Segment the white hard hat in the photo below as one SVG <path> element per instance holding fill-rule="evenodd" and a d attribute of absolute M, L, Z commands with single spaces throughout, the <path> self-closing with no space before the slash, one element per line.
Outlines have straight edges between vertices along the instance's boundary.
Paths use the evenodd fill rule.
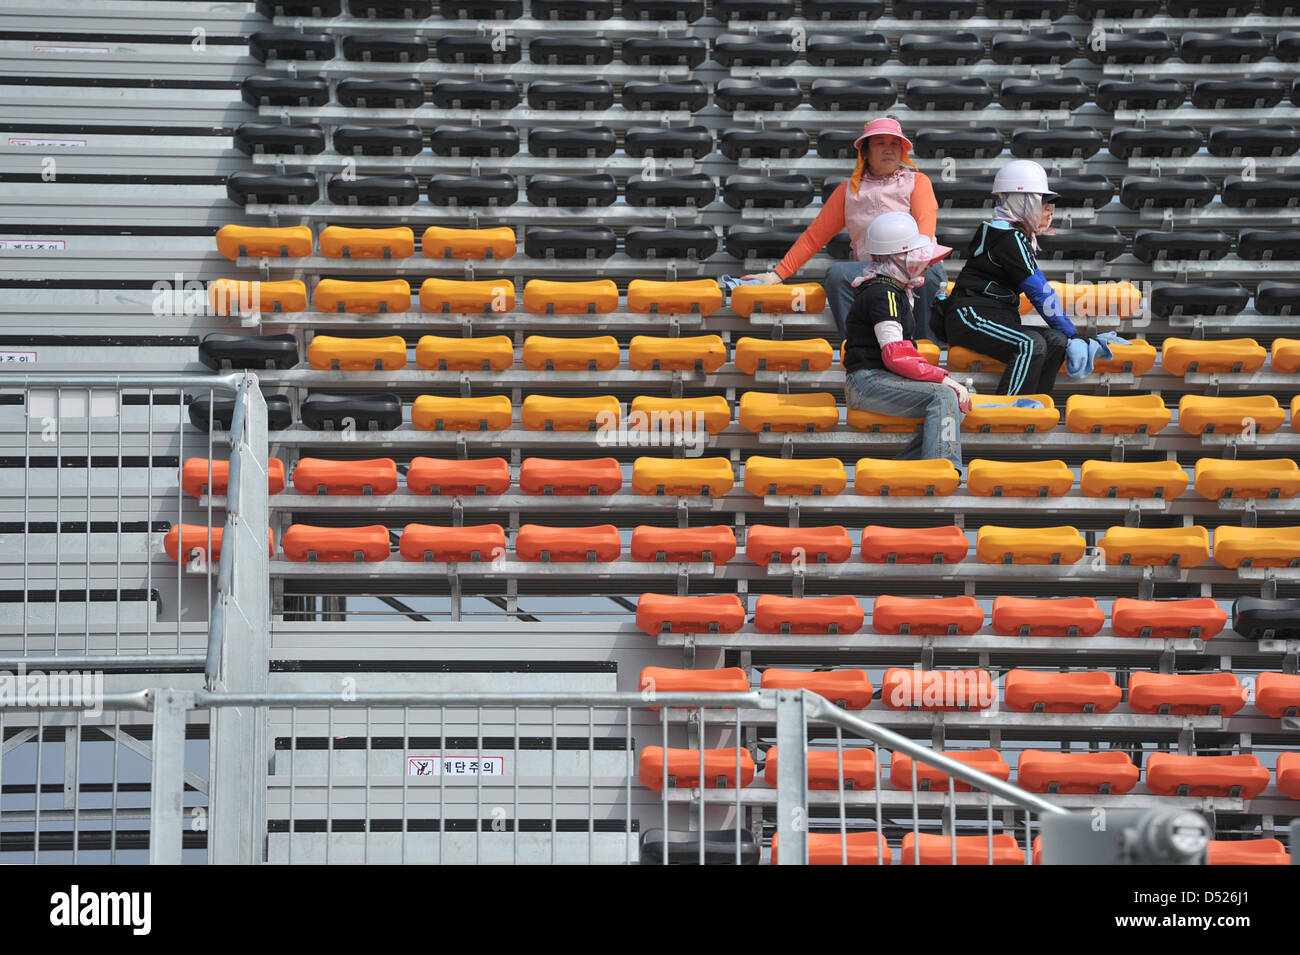
<path fill-rule="evenodd" d="M 920 233 L 918 225 L 912 216 L 905 212 L 894 211 L 884 213 L 873 219 L 866 230 L 865 245 L 867 253 L 879 255 L 908 252 L 935 245 L 931 238 Z"/>
<path fill-rule="evenodd" d="M 1042 195 L 1046 201 L 1053 201 L 1060 197 L 1049 188 L 1046 171 L 1040 164 L 1032 160 L 1018 159 L 1007 163 L 999 169 L 994 179 L 992 190 L 993 194 L 1016 193 L 1033 193 Z"/>

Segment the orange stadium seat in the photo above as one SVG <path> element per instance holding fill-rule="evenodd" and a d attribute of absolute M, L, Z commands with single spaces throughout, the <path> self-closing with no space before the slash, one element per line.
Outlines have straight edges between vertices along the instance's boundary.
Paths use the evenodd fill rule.
<path fill-rule="evenodd" d="M 371 337 L 367 338 L 345 338 L 316 334 L 308 344 L 307 357 L 312 367 L 319 370 L 369 371 L 374 370 L 395 370 L 404 368 L 407 362 L 407 348 L 405 340 L 400 336 Z"/>
<path fill-rule="evenodd" d="M 1059 497 L 1068 493 L 1074 482 L 1073 473 L 1063 460 L 1028 462 L 1003 462 L 979 459 L 969 461 L 967 475 L 967 489 L 972 495 L 1002 497 Z"/>
<path fill-rule="evenodd" d="M 1270 362 L 1271 370 L 1275 372 L 1288 374 L 1300 371 L 1300 339 L 1284 338 L 1278 338 L 1273 341 L 1271 348 Z"/>
<path fill-rule="evenodd" d="M 821 634 L 850 634 L 858 632 L 862 627 L 865 615 L 862 606 L 855 596 L 807 597 L 797 598 L 763 594 L 758 597 L 755 605 L 754 626 L 761 633 Z"/>
<path fill-rule="evenodd" d="M 922 339 L 915 342 L 917 350 L 928 363 L 939 367 L 941 356 L 941 350 L 938 344 L 927 339 Z M 840 350 L 843 351 L 843 343 Z"/>
<path fill-rule="evenodd" d="M 847 408 L 846 413 L 846 424 L 853 430 L 870 433 L 912 433 L 919 429 L 924 419 L 888 415 L 861 409 Z"/>
<path fill-rule="evenodd" d="M 1065 598 L 1024 598 L 1001 596 L 994 599 L 991 619 L 992 629 L 1002 636 L 1072 636 L 1092 637 L 1101 630 L 1105 621 L 1105 613 L 1092 597 Z"/>
<path fill-rule="evenodd" d="M 1140 376 L 1151 371 L 1157 358 L 1157 350 L 1144 339 L 1134 339 L 1124 343 L 1110 344 L 1112 358 L 1106 359 L 1099 356 L 1095 359 L 1093 367 L 1096 373 L 1122 373 L 1127 372 L 1135 376 Z"/>
<path fill-rule="evenodd" d="M 669 787 L 694 788 L 738 788 L 737 766 L 739 766 L 739 788 L 751 785 L 756 767 L 748 751 L 742 747 L 704 750 L 702 756 L 700 750 L 668 748 L 665 761 L 665 750 L 659 746 L 647 746 L 640 751 L 638 762 L 638 779 L 651 790 L 661 791 L 666 773 Z M 703 780 L 701 780 L 701 765 L 703 765 Z"/>
<path fill-rule="evenodd" d="M 406 477 L 408 490 L 418 494 L 463 495 L 499 495 L 508 490 L 512 481 L 507 460 L 498 457 L 472 460 L 446 460 L 420 456 L 412 459 Z"/>
<path fill-rule="evenodd" d="M 734 488 L 734 476 L 730 460 L 724 457 L 684 459 L 643 456 L 636 459 L 633 465 L 632 485 L 637 493 L 648 495 L 708 495 L 714 497 L 723 497 Z"/>
<path fill-rule="evenodd" d="M 1004 704 L 1013 712 L 1075 713 L 1088 712 L 1109 713 L 1122 700 L 1122 691 L 1109 671 L 1057 672 L 1043 672 L 1014 668 L 1005 675 Z"/>
<path fill-rule="evenodd" d="M 436 431 L 501 431 L 508 428 L 512 421 L 512 410 L 509 397 L 503 396 L 491 396 L 475 398 L 462 398 L 422 395 L 417 397 L 412 406 L 412 424 L 417 430 Z"/>
<path fill-rule="evenodd" d="M 875 785 L 876 762 L 873 750 L 865 748 L 845 748 L 842 752 L 832 751 L 808 750 L 806 754 L 807 776 L 807 788 L 811 790 L 873 790 Z M 767 785 L 776 788 L 778 779 L 778 747 L 774 746 L 766 752 L 764 778 Z"/>
<path fill-rule="evenodd" d="M 1276 768 L 1277 776 L 1277 788 L 1290 799 L 1300 799 L 1300 753 L 1292 752 L 1285 752 L 1278 755 Z"/>
<path fill-rule="evenodd" d="M 1262 672 L 1255 677 L 1255 708 L 1267 716 L 1275 718 L 1300 715 L 1300 675 L 1269 672 Z"/>
<path fill-rule="evenodd" d="M 847 832 L 842 836 L 838 833 L 826 833 L 810 832 L 806 835 L 809 865 L 891 865 L 892 855 L 888 842 L 873 830 L 860 832 Z M 778 861 L 778 837 L 774 833 L 771 846 L 771 864 L 776 865 Z"/>
<path fill-rule="evenodd" d="M 208 286 L 210 304 L 215 314 L 222 316 L 252 313 L 297 313 L 307 310 L 307 295 L 305 283 L 299 280 L 289 280 L 272 282 L 217 279 L 210 282 Z"/>
<path fill-rule="evenodd" d="M 283 532 L 282 545 L 285 556 L 292 561 L 349 562 L 354 561 L 376 562 L 386 560 L 390 553 L 389 531 L 383 524 L 357 527 L 323 527 L 294 523 Z"/>
<path fill-rule="evenodd" d="M 516 252 L 517 242 L 514 230 L 508 227 L 499 227 L 483 229 L 464 229 L 432 226 L 426 229 L 422 236 L 422 253 L 430 259 L 510 259 Z"/>
<path fill-rule="evenodd" d="M 636 618 L 637 627 L 647 634 L 653 636 L 663 632 L 684 633 L 733 633 L 744 627 L 745 611 L 739 597 L 733 594 L 706 596 L 677 596 L 643 593 L 638 600 Z"/>
<path fill-rule="evenodd" d="M 861 539 L 861 551 L 863 559 L 872 563 L 955 563 L 964 559 L 969 551 L 970 543 L 963 530 L 953 525 L 924 528 L 899 528 L 869 525 L 863 528 Z"/>
<path fill-rule="evenodd" d="M 895 789 L 910 791 L 914 788 L 913 771 L 916 775 L 915 786 L 918 790 L 948 790 L 950 778 L 948 774 L 923 761 L 915 761 L 904 753 L 894 752 L 891 757 L 890 780 Z M 935 751 L 974 769 L 1004 781 L 1009 780 L 1011 769 L 997 749 L 978 750 L 941 750 Z M 955 792 L 972 792 L 972 786 L 963 780 L 952 777 L 952 787 Z"/>
<path fill-rule="evenodd" d="M 353 281 L 330 279 L 321 279 L 312 291 L 315 309 L 322 312 L 368 313 L 403 313 L 411 307 L 411 293 L 409 283 L 402 279 L 370 281 Z"/>
<path fill-rule="evenodd" d="M 1158 752 L 1149 754 L 1146 761 L 1146 785 L 1148 790 L 1156 795 L 1225 796 L 1239 795 L 1246 799 L 1252 799 L 1263 791 L 1271 781 L 1271 775 L 1256 756 L 1249 754 L 1214 756 L 1194 756 Z"/>
<path fill-rule="evenodd" d="M 412 523 L 406 525 L 399 539 L 399 552 L 406 561 L 459 562 L 492 561 L 506 557 L 506 538 L 503 526 L 496 524 L 446 527 Z"/>
<path fill-rule="evenodd" d="M 720 335 L 709 335 L 673 338 L 669 337 L 638 335 L 631 339 L 628 351 L 628 365 L 635 370 L 698 370 L 710 373 L 716 372 L 727 361 L 727 347 Z"/>
<path fill-rule="evenodd" d="M 1172 413 L 1165 406 L 1161 396 L 1154 394 L 1114 397 L 1076 394 L 1067 399 L 1065 420 L 1068 429 L 1076 433 L 1130 433 L 1157 433 L 1167 426 L 1172 419 Z"/>
<path fill-rule="evenodd" d="M 809 563 L 843 563 L 851 557 L 853 545 L 847 529 L 841 526 L 789 528 L 756 524 L 749 528 L 746 538 L 746 556 L 755 564 L 766 566 L 770 563 L 790 563 L 797 555 Z"/>
<path fill-rule="evenodd" d="M 1146 714 L 1169 713 L 1176 715 L 1194 715 L 1218 712 L 1226 716 L 1235 715 L 1246 703 L 1246 693 L 1237 677 L 1229 672 L 1193 674 L 1171 674 L 1137 671 L 1131 674 L 1128 691 L 1128 705 L 1133 711 Z"/>
<path fill-rule="evenodd" d="M 524 310 L 532 314 L 609 314 L 617 309 L 619 301 L 618 287 L 612 280 L 578 281 L 553 281 L 532 279 L 525 284 L 522 301 Z"/>
<path fill-rule="evenodd" d="M 872 629 L 877 633 L 923 635 L 968 635 L 976 632 L 984 625 L 984 612 L 973 596 L 959 596 L 935 598 L 918 598 L 880 595 L 875 598 L 872 614 Z"/>
<path fill-rule="evenodd" d="M 583 527 L 558 527 L 524 524 L 518 530 L 515 540 L 515 549 L 518 560 L 532 562 L 607 562 L 617 560 L 621 552 L 621 542 L 617 527 L 609 524 Z"/>
<path fill-rule="evenodd" d="M 949 371 L 960 371 L 998 373 L 1003 372 L 1007 367 L 1005 363 L 962 346 L 950 346 L 948 350 L 947 367 Z"/>
<path fill-rule="evenodd" d="M 515 308 L 515 289 L 509 279 L 498 279 L 471 281 L 429 278 L 422 283 L 419 294 L 420 306 L 424 312 L 451 314 L 485 314 L 509 312 Z"/>
<path fill-rule="evenodd" d="M 1030 529 L 982 525 L 977 532 L 976 553 L 979 560 L 986 563 L 1025 564 L 1072 564 L 1081 559 L 1086 548 L 1086 543 L 1082 535 L 1073 527 L 1063 526 Z"/>
<path fill-rule="evenodd" d="M 1020 753 L 1017 769 L 1017 782 L 1023 788 L 1035 793 L 1114 794 L 1126 794 L 1134 788 L 1139 778 L 1139 771 L 1126 752 L 1119 750 L 1106 750 L 1094 752 L 1052 752 L 1028 749 Z"/>
<path fill-rule="evenodd" d="M 421 369 L 449 371 L 505 370 L 514 364 L 514 348 L 512 339 L 506 335 L 466 338 L 425 335 L 418 340 L 416 350 L 416 363 Z"/>
<path fill-rule="evenodd" d="M 682 281 L 663 281 L 634 279 L 629 282 L 627 293 L 627 307 L 629 312 L 641 314 L 671 314 L 694 313 L 708 316 L 722 307 L 722 292 L 716 281 L 709 279 Z"/>
<path fill-rule="evenodd" d="M 725 525 L 691 528 L 674 528 L 639 525 L 632 532 L 629 552 L 632 559 L 638 561 L 702 562 L 725 563 L 735 557 L 737 546 L 732 528 Z"/>
<path fill-rule="evenodd" d="M 582 371 L 603 371 L 615 368 L 619 365 L 621 358 L 618 342 L 612 335 L 575 338 L 557 338 L 531 334 L 525 340 L 522 352 L 522 363 L 528 370 L 549 371 L 557 370 Z"/>
<path fill-rule="evenodd" d="M 975 433 L 1025 433 L 1050 431 L 1060 422 L 1060 415 L 1050 395 L 1022 395 L 1016 397 L 1035 400 L 1042 404 L 1042 408 L 1025 408 L 1008 406 L 1008 402 L 1017 399 L 998 395 L 972 395 L 972 410 L 962 418 L 961 431 Z"/>
<path fill-rule="evenodd" d="M 521 422 L 526 429 L 536 431 L 595 431 L 603 427 L 617 427 L 620 420 L 620 408 L 617 398 L 610 396 L 572 398 L 535 395 L 525 397 L 521 410 Z"/>
<path fill-rule="evenodd" d="M 801 283 L 788 284 L 780 283 L 766 286 L 739 286 L 732 291 L 730 299 L 730 309 L 741 315 L 748 317 L 754 314 L 784 314 L 817 313 L 824 311 L 826 303 L 824 289 L 819 284 Z"/>
<path fill-rule="evenodd" d="M 829 393 L 771 394 L 751 391 L 742 394 L 739 406 L 739 424 L 750 432 L 800 432 L 825 431 L 834 427 L 839 421 L 839 410 L 835 396 Z"/>
<path fill-rule="evenodd" d="M 229 473 L 229 460 L 197 458 L 188 458 L 183 464 L 181 479 L 184 492 L 196 498 L 204 494 L 223 495 L 227 493 Z M 268 493 L 272 495 L 282 492 L 285 487 L 285 469 L 283 460 L 271 456 L 268 460 Z"/>
<path fill-rule="evenodd" d="M 320 231 L 318 244 L 322 256 L 329 258 L 406 258 L 414 254 L 414 232 L 408 227 L 376 228 L 352 228 L 330 225 Z"/>
<path fill-rule="evenodd" d="M 220 560 L 224 526 L 209 528 L 204 526 L 183 523 L 172 527 L 164 536 L 164 551 L 171 560 L 181 561 L 180 553 L 185 561 L 206 549 L 206 559 L 210 564 Z M 268 528 L 268 554 L 274 557 L 274 536 L 272 531 Z"/>
<path fill-rule="evenodd" d="M 855 490 L 858 494 L 907 497 L 932 495 L 943 496 L 953 493 L 961 483 L 961 474 L 947 459 L 905 460 L 862 458 L 856 463 L 854 479 Z"/>
<path fill-rule="evenodd" d="M 1268 838 L 1237 840 L 1210 840 L 1207 851 L 1207 865 L 1290 865 L 1291 858 L 1284 845 L 1280 840 Z"/>
<path fill-rule="evenodd" d="M 1290 405 L 1291 415 L 1292 429 L 1296 431 L 1300 431 L 1300 395 L 1296 395 L 1292 400 Z"/>
<path fill-rule="evenodd" d="M 747 671 L 738 667 L 715 669 L 681 669 L 653 666 L 646 666 L 640 672 L 637 689 L 644 695 L 649 694 L 648 699 L 653 699 L 657 693 L 748 693 L 751 689 Z M 658 711 L 658 706 L 649 708 Z"/>
<path fill-rule="evenodd" d="M 293 485 L 299 493 L 313 495 L 358 495 L 367 494 L 384 495 L 393 493 L 397 489 L 398 475 L 394 460 L 389 458 L 337 461 L 306 457 L 299 460 L 293 470 Z"/>
<path fill-rule="evenodd" d="M 1187 433 L 1195 435 L 1213 432 L 1235 434 L 1254 432 L 1269 433 L 1277 430 L 1285 422 L 1286 414 L 1275 397 L 1268 395 L 1233 397 L 1210 397 L 1198 395 L 1184 395 L 1179 402 L 1179 427 Z"/>
<path fill-rule="evenodd" d="M 1300 566 L 1300 526 L 1264 528 L 1224 525 L 1215 528 L 1213 556 L 1217 564 L 1230 568 L 1245 566 L 1264 567 L 1289 567 Z"/>
<path fill-rule="evenodd" d="M 1199 494 L 1210 499 L 1264 497 L 1290 498 L 1300 492 L 1300 469 L 1293 458 L 1258 460 L 1200 458 L 1196 463 L 1193 484 Z"/>
<path fill-rule="evenodd" d="M 609 495 L 621 490 L 623 478 L 619 461 L 610 457 L 581 460 L 559 460 L 530 457 L 523 460 L 519 472 L 519 487 L 525 494 L 582 495 Z"/>
<path fill-rule="evenodd" d="M 702 429 L 715 435 L 726 429 L 731 421 L 731 407 L 723 396 L 691 398 L 676 398 L 640 395 L 633 399 L 627 419 L 628 430 L 648 431 L 652 433 L 685 431 L 696 432 Z"/>
<path fill-rule="evenodd" d="M 839 458 L 791 459 L 755 455 L 746 459 L 744 471 L 744 487 L 750 494 L 761 497 L 768 494 L 803 495 L 835 495 L 841 493 L 847 485 L 847 474 Z"/>
<path fill-rule="evenodd" d="M 1252 338 L 1208 340 L 1189 339 L 1172 337 L 1164 340 L 1161 351 L 1161 365 L 1166 372 L 1175 376 L 1182 376 L 1189 373 L 1215 373 L 1256 372 L 1262 368 L 1268 355 L 1267 351 Z"/>
<path fill-rule="evenodd" d="M 845 709 L 860 710 L 869 706 L 873 695 L 873 688 L 866 671 L 858 669 L 846 669 L 827 671 L 808 671 L 768 667 L 763 670 L 760 682 L 761 689 L 784 690 L 805 689 L 822 697 Z"/>
<path fill-rule="evenodd" d="M 991 854 L 993 865 L 1025 865 L 1024 853 L 1014 835 L 1006 833 L 992 835 L 955 836 L 957 865 L 987 865 Z M 949 837 L 931 834 L 906 832 L 903 838 L 899 858 L 902 865 L 951 865 L 953 860 L 953 840 Z"/>
<path fill-rule="evenodd" d="M 1160 528 L 1113 526 L 1096 542 L 1109 565 L 1162 566 L 1196 567 L 1208 560 L 1210 555 L 1210 541 L 1208 531 L 1200 526 Z"/>
<path fill-rule="evenodd" d="M 994 705 L 998 700 L 997 690 L 988 671 L 980 669 L 950 670 L 929 670 L 895 667 L 886 670 L 882 680 L 880 701 L 889 709 L 898 710 L 916 709 L 934 711 L 984 710 Z"/>
<path fill-rule="evenodd" d="M 1133 497 L 1174 499 L 1183 494 L 1189 483 L 1187 472 L 1174 460 L 1151 462 L 1119 462 L 1088 460 L 1081 467 L 1080 489 L 1083 496 L 1126 498 Z"/>
<path fill-rule="evenodd" d="M 1140 600 L 1128 598 L 1119 598 L 1114 601 L 1111 611 L 1112 630 L 1120 637 L 1193 638 L 1210 639 L 1222 631 L 1227 621 L 1227 614 L 1213 598 L 1195 598 L 1176 600 Z"/>
<path fill-rule="evenodd" d="M 824 371 L 831 368 L 834 356 L 830 344 L 824 339 L 792 340 L 788 339 L 770 340 L 742 336 L 735 344 L 734 361 L 737 369 L 743 373 L 751 375 L 758 371 Z"/>
<path fill-rule="evenodd" d="M 225 257 L 233 261 L 242 255 L 253 257 L 307 257 L 313 253 L 313 235 L 308 226 L 297 226 L 273 228 L 227 224 L 218 229 L 216 235 L 218 251 Z"/>

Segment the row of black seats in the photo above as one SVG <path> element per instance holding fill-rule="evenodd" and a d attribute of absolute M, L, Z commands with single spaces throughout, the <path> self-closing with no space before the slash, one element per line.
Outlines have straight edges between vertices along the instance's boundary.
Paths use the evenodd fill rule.
<path fill-rule="evenodd" d="M 1186 85 L 1175 79 L 1131 80 L 1101 80 L 1093 94 L 1081 78 L 1070 76 L 1047 78 L 1005 78 L 996 92 L 984 78 L 910 79 L 903 83 L 901 98 L 897 82 L 884 77 L 812 80 L 807 93 L 794 78 L 720 79 L 713 91 L 713 103 L 725 111 L 786 111 L 807 103 L 819 111 L 861 111 L 889 109 L 901 100 L 910 110 L 981 110 L 996 102 L 1004 108 L 1022 110 L 1073 110 L 1093 101 L 1104 111 L 1179 108 L 1189 99 Z M 527 103 L 531 108 L 545 110 L 603 110 L 613 108 L 617 98 L 626 110 L 699 112 L 709 106 L 710 90 L 704 82 L 692 79 L 673 81 L 627 81 L 618 96 L 611 82 L 602 79 L 582 81 L 537 81 L 527 84 Z M 1279 78 L 1262 76 L 1225 79 L 1197 79 L 1191 88 L 1191 104 L 1198 109 L 1263 109 L 1276 107 L 1288 96 L 1288 84 Z M 518 107 L 525 99 L 520 84 L 512 79 L 440 80 L 435 82 L 428 100 L 441 109 L 506 110 Z M 425 103 L 425 87 L 417 80 L 372 80 L 351 78 L 339 81 L 336 90 L 339 105 L 357 108 L 415 108 Z M 253 76 L 241 83 L 243 99 L 254 106 L 322 106 L 329 102 L 329 86 L 324 79 Z M 1300 79 L 1296 77 L 1289 88 L 1292 103 L 1300 106 Z"/>
<path fill-rule="evenodd" d="M 885 0 L 774 0 L 666 0 L 620 0 L 618 14 L 632 20 L 696 21 L 708 13 L 720 21 L 786 19 L 799 15 L 812 20 L 873 20 L 887 15 Z M 512 19 L 524 16 L 524 0 L 347 0 L 346 12 L 343 0 L 257 0 L 257 9 L 263 16 L 332 17 L 347 13 L 360 18 L 425 19 L 437 14 L 445 19 Z M 1257 12 L 1270 17 L 1290 16 L 1300 10 L 1295 0 L 1174 0 L 1075 0 L 1074 13 L 1085 21 L 1097 18 L 1148 18 L 1163 12 L 1172 17 L 1232 18 Z M 891 13 L 894 18 L 956 20 L 973 18 L 979 14 L 979 0 L 893 0 Z M 615 16 L 615 0 L 530 0 L 529 11 L 535 19 L 602 20 Z M 984 16 L 995 19 L 1059 19 L 1069 12 L 1070 0 L 983 0 Z"/>

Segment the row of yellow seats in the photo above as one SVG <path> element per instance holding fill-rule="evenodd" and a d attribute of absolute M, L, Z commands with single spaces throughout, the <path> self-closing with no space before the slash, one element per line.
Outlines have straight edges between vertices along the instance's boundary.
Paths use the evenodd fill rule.
<path fill-rule="evenodd" d="M 241 256 L 302 258 L 312 255 L 315 242 L 308 226 L 260 227 L 229 224 L 220 228 L 216 235 L 218 251 L 233 262 Z M 329 258 L 368 258 L 401 259 L 414 255 L 414 231 L 408 227 L 374 228 L 354 228 L 330 225 L 322 229 L 319 238 L 319 249 L 322 256 Z M 424 231 L 421 242 L 423 254 L 430 259 L 508 259 L 516 253 L 517 245 L 515 231 L 508 227 L 481 229 L 459 229 L 433 226 Z"/>
<path fill-rule="evenodd" d="M 1159 356 L 1161 367 L 1168 373 L 1179 377 L 1192 373 L 1251 373 L 1260 371 L 1268 359 L 1272 371 L 1289 374 L 1300 371 L 1300 339 L 1278 338 L 1268 350 L 1251 338 L 1212 340 L 1169 338 L 1163 342 Z M 1112 359 L 1096 359 L 1093 369 L 1098 372 L 1129 372 L 1137 377 L 1151 371 L 1157 361 L 1157 350 L 1144 339 L 1136 339 L 1126 343 L 1112 346 Z M 1005 363 L 960 346 L 949 347 L 946 367 L 951 371 L 1000 372 L 1006 368 Z"/>

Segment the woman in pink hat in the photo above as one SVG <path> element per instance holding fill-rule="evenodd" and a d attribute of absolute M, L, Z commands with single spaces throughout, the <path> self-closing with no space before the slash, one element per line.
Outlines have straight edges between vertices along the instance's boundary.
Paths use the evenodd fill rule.
<path fill-rule="evenodd" d="M 848 311 L 853 301 L 852 280 L 860 276 L 869 257 L 864 248 L 866 229 L 877 216 L 890 211 L 908 212 L 917 223 L 921 234 L 934 238 L 938 206 L 930 179 L 914 167 L 908 156 L 912 146 L 896 120 L 887 117 L 871 120 L 855 143 L 859 155 L 852 176 L 825 201 L 820 212 L 773 271 L 744 277 L 772 285 L 787 279 L 843 229 L 849 230 L 854 261 L 834 264 L 827 271 L 824 283 L 829 306 L 841 333 L 845 331 Z M 924 284 L 911 298 L 921 334 L 929 336 L 929 308 L 939 290 L 947 286 L 943 265 L 937 262 L 926 271 Z"/>

